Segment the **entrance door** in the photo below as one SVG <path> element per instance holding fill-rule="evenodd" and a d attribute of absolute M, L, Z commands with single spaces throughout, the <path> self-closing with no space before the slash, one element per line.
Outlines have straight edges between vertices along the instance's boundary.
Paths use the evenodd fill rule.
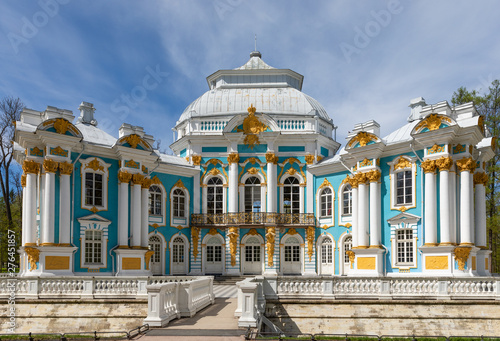
<path fill-rule="evenodd" d="M 211 237 L 207 242 L 206 251 L 205 274 L 222 274 L 223 267 L 222 260 L 222 247 L 220 239 L 216 237 Z"/>
<path fill-rule="evenodd" d="M 172 243 L 172 274 L 185 274 L 186 270 L 185 257 L 185 244 L 184 240 L 180 237 L 176 237 Z"/>
<path fill-rule="evenodd" d="M 329 275 L 333 274 L 333 247 L 332 240 L 328 237 L 324 237 L 321 243 L 321 269 L 320 273 L 324 275 Z"/>
<path fill-rule="evenodd" d="M 245 259 L 244 266 L 244 270 L 243 270 L 245 274 L 261 274 L 262 270 L 261 253 L 261 245 L 259 239 L 255 237 L 251 237 L 246 240 L 244 250 L 245 248 L 244 255 Z"/>
<path fill-rule="evenodd" d="M 162 260 L 161 254 L 162 256 L 161 247 L 161 239 L 157 236 L 151 236 L 149 239 L 149 246 L 150 250 L 154 251 L 154 253 L 151 259 L 151 264 L 150 262 L 151 270 L 153 275 L 162 275 L 161 258 Z"/>
<path fill-rule="evenodd" d="M 300 243 L 298 239 L 294 237 L 291 237 L 286 240 L 284 247 L 284 253 L 283 274 L 301 274 L 301 266 L 300 247 Z"/>

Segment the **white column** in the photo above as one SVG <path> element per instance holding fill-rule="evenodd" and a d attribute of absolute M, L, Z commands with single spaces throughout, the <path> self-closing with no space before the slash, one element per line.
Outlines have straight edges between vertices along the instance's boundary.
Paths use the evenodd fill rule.
<path fill-rule="evenodd" d="M 120 171 L 118 174 L 118 178 L 120 182 L 119 188 L 118 209 L 118 243 L 119 247 L 124 248 L 128 248 L 128 236 L 129 238 L 128 227 L 129 223 L 128 222 L 129 214 L 128 210 L 129 204 L 128 205 L 129 189 L 129 183 L 131 179 L 132 175 L 126 172 Z"/>
<path fill-rule="evenodd" d="M 380 171 L 373 171 L 368 174 L 368 176 L 370 183 L 370 214 L 370 247 L 380 247 L 381 243 L 381 206 L 380 187 L 379 180 L 381 175 Z"/>
<path fill-rule="evenodd" d="M 22 245 L 24 246 L 26 242 L 26 237 L 27 233 L 26 224 L 27 219 L 26 208 L 27 197 L 26 188 L 26 176 L 24 173 L 21 177 L 22 193 L 22 218 L 21 222 L 22 226 Z"/>
<path fill-rule="evenodd" d="M 267 190 L 268 188 L 267 201 L 267 212 L 276 213 L 277 211 L 277 158 L 273 152 L 266 153 L 267 169 L 267 179 L 268 183 Z"/>
<path fill-rule="evenodd" d="M 239 196 L 241 199 L 239 202 L 239 211 L 241 212 L 245 212 L 245 207 L 244 192 L 245 188 L 244 185 L 239 185 Z M 264 209 L 266 208 L 262 207 L 262 211 L 266 210 Z"/>
<path fill-rule="evenodd" d="M 314 179 L 314 175 L 307 168 L 306 173 L 307 184 L 309 184 L 306 188 L 306 203 L 307 207 L 306 209 L 306 213 L 314 213 L 314 190 L 313 186 L 310 185 L 313 184 Z M 309 166 L 309 163 L 306 165 Z"/>
<path fill-rule="evenodd" d="M 23 207 L 24 217 L 26 218 L 25 227 L 25 241 L 24 246 L 32 246 L 36 245 L 36 213 L 37 215 L 36 196 L 37 189 L 36 185 L 37 175 L 38 174 L 40 165 L 34 161 L 30 160 L 26 160 L 23 164 L 23 170 L 26 175 L 26 185 L 25 189 L 26 197 L 25 206 Z"/>
<path fill-rule="evenodd" d="M 201 205 L 200 200 L 200 173 L 198 172 L 193 178 L 193 214 L 197 214 L 201 213 L 200 206 Z"/>
<path fill-rule="evenodd" d="M 149 219 L 149 188 L 151 184 L 151 179 L 147 179 L 143 181 L 141 192 L 142 196 L 141 201 L 141 248 L 147 248 L 148 246 Z"/>
<path fill-rule="evenodd" d="M 359 182 L 358 189 L 358 247 L 368 247 L 369 241 L 368 235 L 369 221 L 369 204 L 368 189 L 366 183 L 366 175 L 362 173 L 358 173 L 356 176 Z"/>
<path fill-rule="evenodd" d="M 358 187 L 357 183 L 355 179 L 351 179 L 350 184 L 351 184 L 352 192 L 351 191 L 352 199 L 352 212 L 351 210 L 352 218 L 352 246 L 353 248 L 357 248 L 359 244 L 358 221 Z"/>
<path fill-rule="evenodd" d="M 425 233 L 424 240 L 424 246 L 437 246 L 437 209 L 436 186 L 436 173 L 435 175 L 436 165 L 435 160 L 425 160 L 421 165 L 424 171 L 425 175 L 424 217 L 424 226 L 425 224 L 424 233 Z"/>
<path fill-rule="evenodd" d="M 474 245 L 472 229 L 471 223 L 473 218 L 471 207 L 471 202 L 473 199 L 473 183 L 471 180 L 471 170 L 472 166 L 468 163 L 468 160 L 472 160 L 473 166 L 475 167 L 472 158 L 464 158 L 464 159 L 457 161 L 457 167 L 460 172 L 460 245 Z"/>
<path fill-rule="evenodd" d="M 54 244 L 54 230 L 55 201 L 55 172 L 57 171 L 58 165 L 55 161 L 48 159 L 44 160 L 43 167 L 46 173 L 45 176 L 45 187 L 43 211 L 42 220 L 43 218 L 43 227 L 41 233 L 41 246 L 49 246 Z"/>
<path fill-rule="evenodd" d="M 450 239 L 451 243 L 456 244 L 457 242 L 457 233 L 456 229 L 457 225 L 457 218 L 456 214 L 457 198 L 456 194 L 457 192 L 457 177 L 455 171 L 449 171 L 449 186 L 451 195 L 450 204 Z"/>
<path fill-rule="evenodd" d="M 482 248 L 486 248 L 486 208 L 485 189 L 485 185 L 488 181 L 488 177 L 486 173 L 481 172 L 474 174 L 475 192 L 475 211 L 474 209 L 475 217 L 475 245 Z"/>
<path fill-rule="evenodd" d="M 73 164 L 66 162 L 59 164 L 60 174 L 60 206 L 59 229 L 59 243 L 65 246 L 70 246 L 70 212 L 71 208 L 70 205 L 71 201 L 70 184 L 70 175 L 73 170 Z"/>
<path fill-rule="evenodd" d="M 229 194 L 228 203 L 228 213 L 234 213 L 238 212 L 238 165 L 239 157 L 237 153 L 232 153 L 228 155 L 229 169 L 229 175 L 228 173 L 229 181 L 229 186 L 228 190 Z"/>
<path fill-rule="evenodd" d="M 440 245 L 452 245 L 451 232 L 450 191 L 449 170 L 453 163 L 452 159 L 449 157 L 443 157 L 437 160 L 436 159 L 436 164 L 439 168 L 440 186 L 440 202 L 439 206 L 440 212 Z"/>
<path fill-rule="evenodd" d="M 141 202 L 142 196 L 141 192 L 142 184 L 143 179 L 144 181 L 144 176 L 140 174 L 134 174 L 132 177 L 132 181 L 133 185 L 132 190 L 133 192 L 131 198 L 131 223 L 132 233 L 131 246 L 134 248 L 141 248 L 141 233 L 142 221 L 141 217 L 142 207 Z"/>

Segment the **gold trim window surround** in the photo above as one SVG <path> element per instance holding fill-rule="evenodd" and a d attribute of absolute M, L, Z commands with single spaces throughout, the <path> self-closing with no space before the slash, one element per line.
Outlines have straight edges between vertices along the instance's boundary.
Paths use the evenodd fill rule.
<path fill-rule="evenodd" d="M 107 268 L 107 259 L 108 229 L 111 221 L 101 217 L 95 213 L 78 219 L 80 226 L 80 242 L 81 240 L 80 267 L 83 269 L 90 269 L 97 270 L 103 268 Z"/>
<path fill-rule="evenodd" d="M 339 188 L 338 197 L 339 202 L 338 207 L 338 211 L 340 223 L 345 223 L 352 222 L 352 188 L 348 181 L 343 181 Z"/>
<path fill-rule="evenodd" d="M 391 240 L 391 256 L 392 268 L 404 269 L 417 268 L 417 252 L 418 230 L 418 223 L 420 217 L 407 213 L 403 212 L 388 220 L 390 226 Z"/>
<path fill-rule="evenodd" d="M 149 188 L 148 206 L 148 210 L 149 214 L 148 221 L 150 225 L 156 224 L 159 226 L 166 226 L 166 191 L 162 183 L 158 179 L 157 181 L 153 181 Z"/>
<path fill-rule="evenodd" d="M 393 159 L 393 161 L 388 163 L 390 167 L 390 185 L 391 187 L 390 194 L 391 210 L 400 210 L 404 211 L 410 208 L 416 207 L 416 159 L 406 155 L 402 155 Z"/>
<path fill-rule="evenodd" d="M 172 188 L 170 192 L 170 218 L 171 226 L 176 227 L 189 227 L 189 211 L 190 199 L 189 192 L 180 179 Z"/>
<path fill-rule="evenodd" d="M 316 193 L 316 209 L 319 219 L 321 225 L 328 224 L 333 225 L 334 223 L 333 216 L 334 218 L 335 202 L 335 192 L 330 182 L 325 178 L 323 182 L 319 187 Z"/>
<path fill-rule="evenodd" d="M 96 157 L 92 157 L 85 159 L 80 159 L 81 169 L 81 208 L 89 210 L 93 212 L 102 211 L 106 211 L 108 207 L 108 192 L 109 172 L 108 170 L 111 165 L 106 163 L 101 159 Z"/>

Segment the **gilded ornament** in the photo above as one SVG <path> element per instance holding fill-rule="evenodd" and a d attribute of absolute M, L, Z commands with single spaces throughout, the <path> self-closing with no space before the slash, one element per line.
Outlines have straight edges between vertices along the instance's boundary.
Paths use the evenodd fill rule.
<path fill-rule="evenodd" d="M 397 169 L 411 168 L 412 166 L 411 162 L 409 160 L 402 156 L 400 156 L 397 162 L 394 166 L 394 171 L 399 170 Z"/>
<path fill-rule="evenodd" d="M 482 184 L 480 185 L 486 186 L 489 180 L 489 177 L 487 173 L 484 172 L 474 173 L 473 179 L 474 185 L 475 185 Z"/>
<path fill-rule="evenodd" d="M 59 169 L 61 174 L 66 175 L 71 175 L 73 170 L 73 164 L 68 162 L 60 162 L 59 165 Z"/>
<path fill-rule="evenodd" d="M 140 143 L 142 139 L 141 138 L 139 135 L 135 134 L 130 134 L 132 135 L 129 135 L 124 138 L 125 142 L 129 144 L 132 148 L 136 149 L 138 144 Z"/>
<path fill-rule="evenodd" d="M 319 186 L 318 190 L 322 189 L 324 187 L 332 187 L 331 183 L 325 178 L 321 185 Z"/>
<path fill-rule="evenodd" d="M 369 142 L 376 141 L 377 137 L 374 135 L 370 133 L 366 132 L 359 132 L 355 137 L 351 139 L 352 140 L 348 143 L 348 147 L 352 147 L 353 146 L 357 143 L 362 147 L 367 145 Z"/>
<path fill-rule="evenodd" d="M 39 172 L 40 168 L 40 164 L 32 160 L 25 160 L 23 163 L 22 167 L 25 174 L 32 173 L 32 174 L 36 174 Z"/>
<path fill-rule="evenodd" d="M 251 168 L 246 171 L 250 174 L 254 175 L 258 173 L 259 172 L 258 169 L 257 169 L 254 167 Z"/>
<path fill-rule="evenodd" d="M 360 167 L 374 166 L 373 165 L 373 160 L 370 160 L 366 158 L 361 162 L 360 163 Z"/>
<path fill-rule="evenodd" d="M 445 122 L 451 123 L 451 119 L 445 116 L 440 116 L 437 114 L 431 114 L 427 117 L 416 126 L 415 130 L 420 130 L 426 128 L 430 131 L 433 131 L 439 129 L 442 123 Z"/>
<path fill-rule="evenodd" d="M 313 154 L 307 154 L 305 157 L 306 164 L 311 165 L 309 164 L 313 164 L 315 158 Z"/>
<path fill-rule="evenodd" d="M 252 228 L 252 230 L 251 228 L 247 234 L 250 235 L 259 235 L 256 229 L 254 228 Z"/>
<path fill-rule="evenodd" d="M 59 146 L 55 148 L 50 148 L 50 154 L 53 155 L 57 156 L 66 157 L 68 156 L 68 151 L 63 149 Z"/>
<path fill-rule="evenodd" d="M 294 175 L 298 172 L 293 168 L 289 168 L 286 173 L 290 175 Z"/>
<path fill-rule="evenodd" d="M 354 176 L 350 177 L 349 176 L 346 178 L 348 183 L 350 184 L 352 188 L 357 188 L 359 184 L 359 183 L 357 179 L 354 174 Z"/>
<path fill-rule="evenodd" d="M 156 229 L 160 226 L 156 223 L 155 223 L 151 225 L 154 229 Z"/>
<path fill-rule="evenodd" d="M 458 144 L 457 146 L 453 147 L 453 154 L 458 154 L 466 151 L 465 145 Z"/>
<path fill-rule="evenodd" d="M 324 157 L 320 155 L 318 155 L 317 158 L 317 162 L 320 162 Z"/>
<path fill-rule="evenodd" d="M 449 171 L 451 168 L 453 164 L 453 161 L 451 157 L 442 157 L 436 160 L 436 165 L 439 169 L 441 171 Z"/>
<path fill-rule="evenodd" d="M 484 136 L 485 132 L 485 127 L 484 120 L 484 116 L 480 115 L 479 114 L 478 121 L 478 126 L 483 134 Z"/>
<path fill-rule="evenodd" d="M 434 173 L 436 169 L 437 165 L 435 160 L 426 160 L 421 163 L 421 168 L 423 169 L 424 173 Z"/>
<path fill-rule="evenodd" d="M 295 228 L 290 228 L 287 233 L 287 234 L 294 235 L 298 233 Z"/>
<path fill-rule="evenodd" d="M 248 116 L 244 119 L 243 124 L 243 131 L 246 136 L 244 142 L 248 146 L 253 149 L 255 145 L 260 143 L 258 136 L 261 132 L 265 131 L 268 127 L 264 124 L 255 116 L 256 108 L 251 105 L 248 109 Z"/>
<path fill-rule="evenodd" d="M 272 152 L 268 152 L 265 154 L 266 160 L 266 162 L 269 163 L 277 164 L 278 160 L 278 157 Z"/>
<path fill-rule="evenodd" d="M 43 168 L 45 171 L 46 172 L 54 173 L 56 172 L 58 168 L 58 164 L 56 161 L 49 159 L 45 159 L 43 163 Z"/>
<path fill-rule="evenodd" d="M 308 248 L 309 262 L 310 260 L 311 262 L 314 251 L 315 230 L 316 229 L 312 226 L 310 226 L 306 228 L 306 237 L 308 245 Z"/>
<path fill-rule="evenodd" d="M 432 148 L 428 149 L 428 154 L 443 153 L 445 150 L 445 146 L 440 146 L 436 144 L 434 144 Z"/>
<path fill-rule="evenodd" d="M 95 206 L 91 208 L 90 211 L 95 214 L 96 213 L 99 211 Z"/>
<path fill-rule="evenodd" d="M 221 173 L 217 168 L 213 168 L 207 173 L 213 176 L 219 175 Z"/>
<path fill-rule="evenodd" d="M 65 134 L 69 128 L 69 127 L 71 124 L 70 122 L 62 118 L 57 118 L 53 126 L 57 133 L 61 134 Z"/>
<path fill-rule="evenodd" d="M 350 229 L 352 226 L 352 224 L 350 223 L 348 223 L 344 225 L 346 228 Z"/>
<path fill-rule="evenodd" d="M 459 270 L 463 270 L 465 269 L 465 265 L 469 256 L 471 249 L 471 247 L 458 247 L 454 249 L 455 258 L 458 264 L 458 266 Z"/>
<path fill-rule="evenodd" d="M 118 179 L 120 183 L 129 183 L 132 178 L 132 174 L 129 173 L 124 171 L 119 171 L 118 174 Z"/>
<path fill-rule="evenodd" d="M 193 244 L 193 255 L 195 262 L 198 254 L 198 246 L 200 229 L 196 227 L 192 226 L 194 227 L 191 227 L 191 236 Z"/>
<path fill-rule="evenodd" d="M 178 187 L 183 189 L 187 189 L 183 183 L 181 179 L 179 179 L 173 186 L 172 188 Z"/>
<path fill-rule="evenodd" d="M 91 161 L 86 165 L 85 169 L 91 169 L 95 171 L 101 170 L 100 171 L 104 172 L 104 168 L 97 159 L 96 157 L 95 159 Z"/>
<path fill-rule="evenodd" d="M 239 161 L 239 154 L 237 153 L 232 153 L 228 155 L 228 162 L 229 164 L 238 163 Z"/>
<path fill-rule="evenodd" d="M 252 158 L 248 158 L 247 161 L 251 163 L 252 165 L 256 163 L 257 162 L 259 161 L 254 157 L 250 157 Z"/>
<path fill-rule="evenodd" d="M 460 160 L 457 160 L 456 163 L 457 166 L 459 171 L 461 172 L 466 171 L 468 171 L 472 173 L 474 172 L 476 168 L 476 164 L 472 158 L 473 157 L 469 157 L 467 158 L 465 157 Z"/>
<path fill-rule="evenodd" d="M 26 187 L 26 176 L 24 173 L 21 177 L 21 183 L 22 187 Z"/>
<path fill-rule="evenodd" d="M 201 159 L 202 159 L 201 155 L 194 155 L 191 157 L 193 164 L 193 165 L 198 166 L 201 164 Z"/>
<path fill-rule="evenodd" d="M 219 160 L 214 158 L 212 159 L 210 159 L 207 163 L 207 164 L 209 163 L 215 166 L 216 165 L 220 163 L 221 164 L 223 163 Z"/>
<path fill-rule="evenodd" d="M 349 251 L 346 251 L 346 253 L 348 256 L 351 268 L 352 270 L 353 268 L 353 267 L 355 259 L 355 255 L 354 251 L 351 250 L 347 250 Z"/>
<path fill-rule="evenodd" d="M 362 184 L 366 184 L 367 180 L 367 178 L 366 173 L 359 173 L 355 174 L 355 177 L 358 183 L 358 185 Z"/>
<path fill-rule="evenodd" d="M 473 150 L 473 146 L 471 145 L 469 145 L 469 154 L 471 154 L 472 156 Z"/>
<path fill-rule="evenodd" d="M 207 233 L 210 235 L 216 235 L 218 233 L 216 228 L 210 228 L 209 232 Z"/>
<path fill-rule="evenodd" d="M 266 246 L 268 258 L 268 266 L 272 268 L 274 264 L 273 260 L 275 243 L 276 229 L 275 227 L 266 227 Z"/>
<path fill-rule="evenodd" d="M 160 185 L 161 183 L 160 179 L 155 175 L 152 179 L 152 184 L 156 184 Z"/>
<path fill-rule="evenodd" d="M 39 147 L 35 147 L 30 150 L 30 155 L 33 156 L 43 157 L 43 151 L 38 148 Z"/>
<path fill-rule="evenodd" d="M 32 247 L 25 247 L 24 250 L 27 254 L 30 267 L 30 270 L 33 271 L 37 269 L 38 267 L 37 262 L 39 262 L 39 258 L 40 250 L 36 248 Z"/>
<path fill-rule="evenodd" d="M 403 206 L 398 209 L 400 212 L 404 212 L 408 210 L 409 209 L 405 206 Z"/>
<path fill-rule="evenodd" d="M 149 270 L 150 262 L 152 255 L 153 257 L 154 251 L 152 250 L 148 250 L 145 254 L 145 260 L 146 270 Z"/>
<path fill-rule="evenodd" d="M 147 189 L 152 185 L 153 181 L 152 179 L 145 178 L 142 183 L 141 186 L 143 189 Z"/>
<path fill-rule="evenodd" d="M 132 177 L 132 181 L 134 185 L 142 185 L 143 179 L 144 181 L 145 176 L 141 174 L 133 174 Z"/>
<path fill-rule="evenodd" d="M 229 244 L 231 259 L 231 266 L 236 266 L 237 243 L 239 235 L 238 232 L 238 227 L 229 227 L 228 230 Z"/>
<path fill-rule="evenodd" d="M 367 178 L 369 182 L 378 182 L 381 176 L 381 172 L 378 170 L 372 170 L 372 171 L 365 173 Z"/>
<path fill-rule="evenodd" d="M 143 173 L 147 173 L 148 172 L 148 168 L 147 167 L 143 165 L 141 169 Z"/>
<path fill-rule="evenodd" d="M 139 169 L 139 163 L 138 163 L 133 160 L 125 160 L 124 165 L 126 167 L 130 168 Z"/>

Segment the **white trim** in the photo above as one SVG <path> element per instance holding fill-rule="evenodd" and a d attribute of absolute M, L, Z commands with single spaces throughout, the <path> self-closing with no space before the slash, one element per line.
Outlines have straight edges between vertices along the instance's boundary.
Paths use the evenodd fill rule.
<path fill-rule="evenodd" d="M 353 205 L 352 198 L 352 186 L 351 189 L 351 214 L 343 214 L 344 206 L 343 200 L 343 196 L 345 188 L 350 184 L 346 182 L 345 182 L 340 185 L 338 192 L 338 210 L 339 224 L 353 223 L 352 222 L 352 209 Z"/>
<path fill-rule="evenodd" d="M 96 269 L 107 268 L 107 262 L 108 228 L 111 223 L 112 222 L 96 214 L 92 214 L 78 219 L 80 226 L 80 269 Z M 85 242 L 86 244 L 85 232 L 88 230 L 96 230 L 102 232 L 101 241 L 101 256 L 102 264 L 85 264 Z"/>
<path fill-rule="evenodd" d="M 300 272 L 303 276 L 305 273 L 305 254 L 304 256 L 305 248 L 304 240 L 302 237 L 299 233 L 292 235 L 287 232 L 281 239 L 280 244 L 280 275 L 284 275 L 284 271 L 283 268 L 285 264 L 285 250 L 284 252 L 285 245 L 288 239 L 293 238 L 297 238 L 299 241 L 300 252 L 299 250 L 300 257 Z"/>
<path fill-rule="evenodd" d="M 333 186 L 326 186 L 316 191 L 316 197 L 317 217 L 320 226 L 327 225 L 334 225 L 335 223 L 335 218 L 334 220 L 335 212 L 335 205 L 336 195 Z M 331 212 L 330 216 L 321 216 L 322 211 L 321 198 L 323 191 L 328 188 L 331 190 L 330 198 L 331 196 Z"/>
<path fill-rule="evenodd" d="M 344 258 L 345 254 L 345 248 L 344 243 L 345 245 L 345 240 L 349 237 L 351 237 L 351 249 L 353 245 L 353 243 L 352 234 L 348 232 L 344 232 L 340 237 L 338 244 L 339 256 L 339 275 L 347 275 L 350 269 L 350 267 L 346 269 L 345 266 Z"/>
<path fill-rule="evenodd" d="M 390 225 L 391 247 L 391 268 L 403 269 L 407 270 L 408 269 L 417 267 L 417 252 L 418 244 L 417 246 L 418 236 L 418 222 L 420 219 L 420 217 L 404 212 L 403 212 L 388 220 L 387 220 Z M 413 233 L 413 263 L 408 264 L 397 265 L 397 246 L 396 231 L 402 229 L 411 229 Z"/>
<path fill-rule="evenodd" d="M 173 263 L 173 243 L 176 238 L 179 237 L 184 241 L 184 275 L 187 275 L 189 271 L 189 266 L 190 244 L 188 238 L 183 234 L 179 231 L 179 232 L 173 235 L 170 239 L 168 243 L 169 253 L 170 257 L 169 264 L 170 262 L 169 271 L 170 275 L 174 275 L 172 261 Z M 180 274 L 175 274 L 175 275 L 179 275 Z"/>
<path fill-rule="evenodd" d="M 335 253 L 336 243 L 332 235 L 327 232 L 323 232 L 318 238 L 316 242 L 317 268 L 317 273 L 321 275 L 334 275 L 335 271 Z M 331 242 L 331 248 L 332 258 L 331 267 L 331 271 L 323 271 L 322 254 L 322 244 L 325 239 L 329 239 Z"/>
<path fill-rule="evenodd" d="M 206 272 L 206 252 L 207 254 L 206 247 L 206 242 L 212 237 L 218 237 L 221 242 L 221 257 L 222 267 L 221 274 L 225 274 L 226 271 L 225 266 L 225 241 L 223 236 L 218 232 L 214 235 L 212 235 L 208 233 L 203 237 L 202 242 L 202 265 L 201 270 L 202 268 L 202 273 L 205 274 Z"/>
<path fill-rule="evenodd" d="M 287 178 L 292 177 L 298 179 L 299 183 L 299 213 L 304 213 L 304 186 L 300 186 L 300 185 L 304 183 L 304 178 L 298 173 L 300 172 L 296 172 L 294 175 L 284 174 L 279 181 L 280 185 L 280 212 L 284 214 L 284 182 Z"/>
<path fill-rule="evenodd" d="M 170 191 L 170 224 L 172 227 L 176 227 L 180 226 L 183 227 L 187 227 L 189 226 L 190 206 L 190 198 L 189 191 L 185 188 L 184 188 L 177 186 L 173 186 Z M 183 220 L 183 218 L 178 218 L 174 217 L 173 206 L 173 193 L 176 189 L 180 189 L 184 194 L 185 198 L 185 205 L 184 212 L 185 216 Z"/>
<path fill-rule="evenodd" d="M 80 173 L 81 177 L 81 208 L 84 209 L 91 210 L 94 206 L 100 211 L 106 211 L 108 208 L 108 194 L 109 172 L 109 168 L 111 164 L 106 163 L 101 159 L 97 157 L 90 157 L 86 159 L 80 159 L 79 161 L 81 165 Z M 102 206 L 88 205 L 85 202 L 85 173 L 93 173 L 102 175 Z M 90 162 L 96 159 L 103 168 L 103 170 L 99 169 L 95 170 L 90 168 L 86 168 Z"/>
<path fill-rule="evenodd" d="M 203 193 L 202 200 L 203 200 L 202 204 L 203 214 L 207 214 L 207 204 L 208 206 L 207 197 L 207 184 L 210 179 L 214 177 L 216 177 L 222 180 L 223 186 L 222 185 L 223 191 L 223 213 L 227 213 L 227 182 L 224 176 L 220 174 L 212 176 L 205 176 L 203 180 Z"/>
<path fill-rule="evenodd" d="M 246 240 L 247 240 L 252 237 L 256 237 L 260 242 L 261 250 L 260 248 L 261 256 L 260 254 L 261 264 L 261 274 L 264 273 L 265 269 L 265 244 L 264 239 L 260 234 L 254 235 L 248 233 L 243 236 L 243 237 L 240 242 L 241 267 L 242 274 L 245 274 L 245 270 L 246 256 L 245 252 Z"/>
<path fill-rule="evenodd" d="M 407 209 L 416 207 L 416 201 L 417 203 L 416 194 L 416 171 L 417 173 L 416 164 L 416 158 L 405 155 L 396 156 L 392 161 L 387 163 L 390 167 L 390 206 L 391 210 L 397 210 L 404 206 Z M 412 182 L 412 204 L 396 204 L 396 193 L 397 195 L 396 181 L 397 173 L 403 172 L 404 171 L 411 170 Z M 397 164 L 400 157 L 402 157 L 407 160 L 411 163 L 411 167 L 403 168 L 394 171 L 394 165 Z"/>
<path fill-rule="evenodd" d="M 160 257 L 160 263 L 161 275 L 165 275 L 165 257 L 166 253 L 165 251 L 167 247 L 166 241 L 163 235 L 159 232 L 155 233 L 155 231 L 153 231 L 148 234 L 148 240 L 147 238 L 148 246 L 149 248 L 149 242 L 151 237 L 156 236 L 160 238 L 160 248 L 161 252 Z M 152 271 L 151 266 L 150 269 Z"/>
<path fill-rule="evenodd" d="M 162 183 L 158 183 L 160 184 L 152 184 L 148 189 L 148 221 L 149 225 L 156 224 L 158 224 L 158 226 L 166 226 L 166 192 L 165 188 Z M 161 191 L 162 209 L 162 214 L 160 215 L 154 215 L 150 214 L 150 190 L 152 186 L 157 186 L 159 187 Z"/>

